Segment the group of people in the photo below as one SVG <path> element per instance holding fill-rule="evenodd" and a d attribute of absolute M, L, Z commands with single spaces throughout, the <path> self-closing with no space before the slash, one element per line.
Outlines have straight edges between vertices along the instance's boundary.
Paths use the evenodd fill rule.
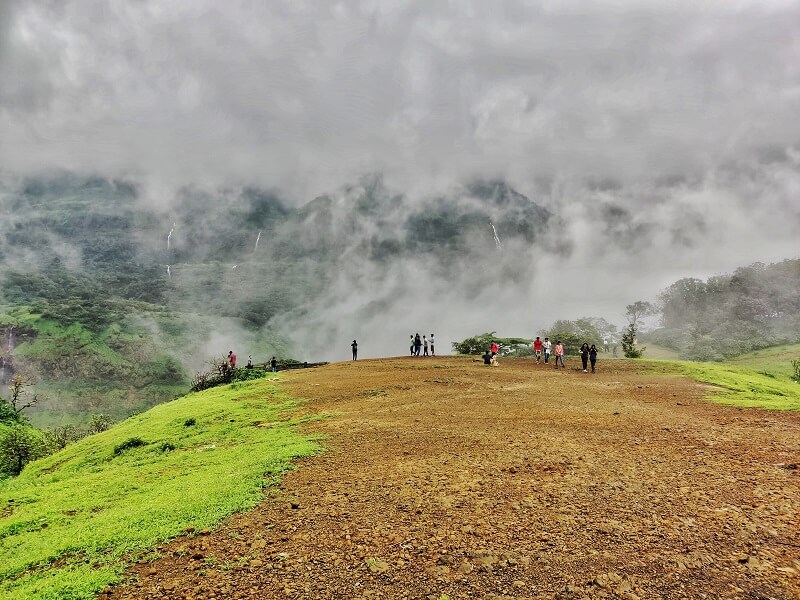
<path fill-rule="evenodd" d="M 235 353 L 231 350 L 230 350 L 227 357 L 228 362 L 231 368 L 235 370 L 236 369 L 237 357 Z M 277 372 L 277 360 L 274 355 L 269 362 L 271 369 L 273 373 Z M 252 369 L 254 366 L 252 362 L 252 356 L 249 356 L 246 366 L 247 369 Z"/>
<path fill-rule="evenodd" d="M 565 369 L 564 359 L 565 351 L 561 340 L 557 340 L 554 347 L 547 336 L 542 341 L 538 335 L 533 343 L 533 347 L 535 358 L 538 365 L 543 357 L 545 364 L 549 364 L 552 349 L 555 359 L 555 368 L 558 368 L 559 364 Z M 583 343 L 579 351 L 581 356 L 583 371 L 588 373 L 588 367 L 591 363 L 591 372 L 595 373 L 598 350 L 594 344 Z"/>
<path fill-rule="evenodd" d="M 422 350 L 422 356 L 435 356 L 435 346 L 434 335 L 432 332 L 429 337 L 417 333 L 410 336 L 410 356 L 420 356 Z"/>
<path fill-rule="evenodd" d="M 486 351 L 482 357 L 485 365 L 496 366 L 499 364 L 496 358 L 499 351 L 499 346 L 496 341 L 493 340 L 491 343 L 490 348 Z"/>

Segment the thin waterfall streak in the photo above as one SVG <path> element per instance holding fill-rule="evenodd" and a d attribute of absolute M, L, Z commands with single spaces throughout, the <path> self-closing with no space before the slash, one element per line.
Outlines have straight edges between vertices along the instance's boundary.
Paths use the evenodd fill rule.
<path fill-rule="evenodd" d="M 489 223 L 492 229 L 495 243 L 498 250 L 502 250 L 502 246 L 496 230 L 495 227 L 491 221 Z"/>

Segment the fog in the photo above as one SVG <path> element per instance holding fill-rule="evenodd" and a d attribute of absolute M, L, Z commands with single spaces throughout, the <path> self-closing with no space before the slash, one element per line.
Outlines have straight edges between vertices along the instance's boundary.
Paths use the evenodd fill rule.
<path fill-rule="evenodd" d="M 0 163 L 4 179 L 60 169 L 135 182 L 142 207 L 164 214 L 164 242 L 176 207 L 190 187 L 226 202 L 238 196 L 224 191 L 248 186 L 272 192 L 291 210 L 325 194 L 335 202 L 327 234 L 349 241 L 322 291 L 273 325 L 290 336 L 302 358 L 347 358 L 351 339 L 358 338 L 362 357 L 402 353 L 409 333 L 436 333 L 439 352 L 449 351 L 449 342 L 483 331 L 532 336 L 557 319 L 596 315 L 621 324 L 626 303 L 651 298 L 677 278 L 728 272 L 743 265 L 800 256 L 800 5 L 794 2 L 338 2 L 135 2 L 10 0 L 0 5 Z M 445 197 L 466 211 L 478 205 L 497 222 L 514 222 L 514 211 L 477 199 L 464 189 L 475 181 L 501 181 L 554 216 L 532 244 L 497 227 L 502 249 L 496 249 L 488 221 L 473 247 L 457 256 L 418 251 L 384 265 L 363 252 L 368 239 L 393 237 L 416 211 Z M 371 175 L 379 174 L 387 199 L 354 228 L 352 202 Z M 177 222 L 175 244 L 196 234 Z M 296 230 L 298 236 L 317 238 L 314 228 Z M 74 262 L 67 240 L 63 255 Z"/>

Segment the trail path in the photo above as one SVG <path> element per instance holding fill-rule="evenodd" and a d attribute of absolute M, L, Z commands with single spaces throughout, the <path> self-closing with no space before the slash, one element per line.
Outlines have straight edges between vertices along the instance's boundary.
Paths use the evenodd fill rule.
<path fill-rule="evenodd" d="M 800 471 L 789 467 L 800 462 L 800 415 L 723 407 L 701 400 L 710 389 L 685 379 L 659 374 L 637 375 L 634 362 L 605 361 L 596 375 L 509 359 L 493 369 L 461 357 L 367 360 L 284 374 L 280 387 L 289 394 L 304 398 L 303 413 L 336 413 L 333 417 L 306 427 L 325 436 L 326 453 L 303 461 L 255 511 L 228 519 L 218 531 L 179 539 L 161 549 L 164 558 L 133 568 L 133 583 L 111 589 L 106 598 L 250 599 L 263 598 L 546 598 L 698 598 L 800 599 Z"/>

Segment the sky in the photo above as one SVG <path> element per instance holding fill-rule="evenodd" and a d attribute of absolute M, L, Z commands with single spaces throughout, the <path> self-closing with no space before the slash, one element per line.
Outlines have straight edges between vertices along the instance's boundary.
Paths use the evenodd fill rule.
<path fill-rule="evenodd" d="M 149 204 L 169 204 L 180 186 L 258 185 L 279 191 L 283 199 L 298 205 L 341 188 L 370 173 L 381 173 L 388 187 L 419 201 L 478 178 L 501 179 L 563 219 L 575 250 L 571 256 L 531 255 L 536 275 L 508 303 L 529 307 L 524 317 L 498 316 L 491 329 L 514 336 L 516 325 L 532 329 L 553 318 L 573 318 L 592 313 L 621 321 L 625 303 L 652 296 L 681 276 L 705 277 L 758 261 L 800 257 L 800 3 L 787 1 L 636 1 L 363 1 L 323 2 L 190 1 L 0 0 L 0 172 L 8 176 L 62 168 L 138 181 Z M 457 310 L 441 322 L 446 329 L 481 328 L 481 312 L 470 311 L 468 320 Z M 436 307 L 421 301 L 416 317 L 435 320 Z M 628 219 L 614 226 L 612 207 L 625 207 Z M 635 230 L 636 245 L 616 243 Z"/>

